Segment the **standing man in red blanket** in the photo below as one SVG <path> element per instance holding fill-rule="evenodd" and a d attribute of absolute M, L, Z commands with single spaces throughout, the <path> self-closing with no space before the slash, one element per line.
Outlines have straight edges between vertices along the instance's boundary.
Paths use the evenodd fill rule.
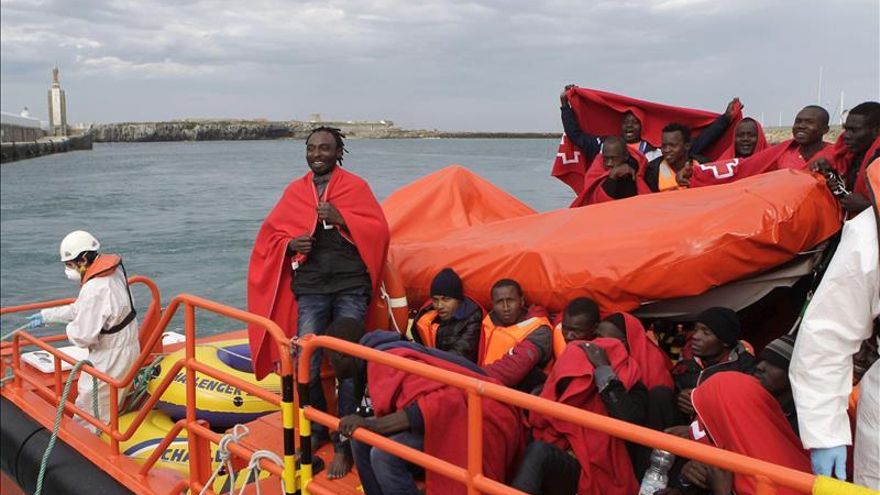
<path fill-rule="evenodd" d="M 266 218 L 257 236 L 250 262 L 248 277 L 248 311 L 268 317 L 278 324 L 288 337 L 322 334 L 334 319 L 346 316 L 363 322 L 371 298 L 380 282 L 390 236 L 383 211 L 365 180 L 341 168 L 344 151 L 343 134 L 336 128 L 317 127 L 306 140 L 306 158 L 310 171 L 289 185 L 276 205 Z M 255 375 L 259 379 L 273 370 L 278 358 L 271 337 L 261 328 L 250 326 L 249 333 Z M 310 366 L 312 381 L 310 385 L 311 404 L 326 411 L 326 402 L 320 383 L 321 351 L 312 356 Z M 352 384 L 343 379 L 338 387 L 340 416 L 354 412 Z M 347 472 L 351 466 L 351 456 L 344 443 L 336 442 L 339 450 L 330 468 L 330 474 Z M 325 430 L 313 432 L 313 438 L 327 439 Z"/>

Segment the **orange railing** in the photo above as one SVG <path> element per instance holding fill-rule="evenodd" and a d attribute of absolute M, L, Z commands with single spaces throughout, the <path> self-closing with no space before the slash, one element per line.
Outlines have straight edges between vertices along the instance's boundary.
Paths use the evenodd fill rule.
<path fill-rule="evenodd" d="M 667 434 L 534 396 L 492 383 L 443 370 L 398 356 L 330 337 L 311 335 L 297 341 L 302 350 L 298 365 L 298 386 L 301 392 L 300 435 L 310 432 L 310 420 L 334 429 L 338 429 L 338 418 L 307 406 L 307 394 L 301 393 L 309 380 L 309 358 L 316 348 L 326 348 L 427 378 L 465 391 L 467 396 L 468 418 L 468 448 L 467 467 L 460 467 L 398 443 L 362 428 L 355 430 L 354 438 L 466 485 L 469 494 L 484 493 L 503 495 L 523 493 L 486 477 L 482 474 L 482 412 L 481 401 L 485 398 L 502 402 L 581 426 L 601 431 L 630 442 L 668 451 L 685 458 L 691 459 L 736 473 L 756 477 L 756 495 L 776 494 L 776 487 L 785 487 L 803 493 L 843 493 L 844 488 L 851 494 L 860 489 L 853 485 L 799 471 Z M 300 479 L 304 494 L 332 493 L 320 485 L 310 484 L 311 478 L 302 472 Z M 308 443 L 301 440 L 304 453 Z M 814 486 L 822 486 L 820 490 L 814 491 Z"/>
<path fill-rule="evenodd" d="M 190 475 L 185 485 L 195 492 L 201 491 L 212 472 L 209 442 L 218 444 L 221 436 L 207 428 L 196 418 L 196 373 L 202 373 L 215 379 L 235 386 L 247 393 L 281 407 L 284 426 L 284 469 L 266 460 L 261 460 L 261 468 L 282 478 L 287 494 L 296 491 L 294 419 L 293 361 L 291 355 L 290 342 L 278 326 L 269 319 L 192 295 L 182 294 L 172 299 L 159 321 L 145 332 L 138 363 L 123 379 L 117 380 L 88 365 L 81 366 L 81 371 L 107 384 L 110 395 L 110 420 L 109 425 L 68 401 L 63 404 L 64 411 L 78 416 L 108 436 L 112 453 L 119 456 L 119 443 L 130 439 L 145 420 L 148 414 L 179 372 L 184 368 L 186 375 L 186 419 L 179 422 L 165 437 L 160 447 L 169 443 L 185 428 L 188 432 Z M 274 341 L 281 359 L 279 372 L 281 376 L 282 397 L 253 384 L 199 362 L 196 358 L 195 312 L 197 308 L 265 329 Z M 149 360 L 151 350 L 159 344 L 162 333 L 168 326 L 182 305 L 184 310 L 185 357 L 175 363 L 125 431 L 119 431 L 119 414 L 118 399 L 120 391 L 129 386 L 140 368 Z M 39 395 L 51 404 L 58 406 L 63 388 L 61 362 L 76 364 L 73 359 L 58 351 L 46 342 L 65 339 L 64 335 L 39 338 L 22 331 L 13 335 L 12 352 L 13 388 L 21 388 L 25 382 Z M 27 373 L 22 373 L 20 356 L 22 347 L 28 345 L 37 347 L 51 354 L 55 361 L 53 389 Z M 0 309 L 0 315 L 66 304 L 71 300 L 59 300 Z M 164 449 L 157 448 L 140 470 L 140 475 L 144 475 L 155 465 Z M 248 460 L 254 452 L 236 445 L 230 445 L 230 452 Z M 132 281 L 143 282 L 137 276 Z"/>

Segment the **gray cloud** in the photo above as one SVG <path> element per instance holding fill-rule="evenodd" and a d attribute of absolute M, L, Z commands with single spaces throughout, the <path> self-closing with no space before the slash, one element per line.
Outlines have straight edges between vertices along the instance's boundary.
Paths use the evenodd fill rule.
<path fill-rule="evenodd" d="M 345 119 L 388 118 L 408 127 L 483 130 L 558 130 L 557 94 L 562 85 L 571 82 L 653 100 L 721 111 L 731 96 L 741 96 L 749 112 L 774 125 L 781 111 L 786 124 L 801 105 L 815 102 L 819 66 L 824 67 L 823 104 L 835 112 L 839 91 L 845 91 L 848 103 L 879 97 L 878 4 L 872 0 L 766 2 L 762 1 L 666 0 L 510 2 L 446 1 L 407 2 L 388 0 L 309 1 L 255 0 L 249 2 L 194 0 L 1 0 L 0 67 L 3 110 L 14 111 L 27 104 L 37 116 L 45 113 L 45 94 L 51 66 L 58 62 L 68 94 L 69 116 L 76 121 L 155 120 L 196 116 L 229 117 L 303 118 L 312 112 Z"/>

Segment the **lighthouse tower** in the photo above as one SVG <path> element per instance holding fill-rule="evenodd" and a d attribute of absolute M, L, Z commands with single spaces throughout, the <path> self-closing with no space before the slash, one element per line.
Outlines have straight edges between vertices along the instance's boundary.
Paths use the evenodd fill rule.
<path fill-rule="evenodd" d="M 49 123 L 49 135 L 56 136 L 66 136 L 68 132 L 67 118 L 66 113 L 66 103 L 65 92 L 61 88 L 59 80 L 59 70 L 57 66 L 52 69 L 53 81 L 48 93 Z"/>

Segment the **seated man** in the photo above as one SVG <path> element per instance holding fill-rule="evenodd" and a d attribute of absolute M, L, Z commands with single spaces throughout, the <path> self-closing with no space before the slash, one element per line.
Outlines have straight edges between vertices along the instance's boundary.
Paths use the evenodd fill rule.
<path fill-rule="evenodd" d="M 737 453 L 803 472 L 810 472 L 810 460 L 785 418 L 777 400 L 754 378 L 742 373 L 732 372 L 721 372 L 695 389 L 693 393 L 693 402 L 696 407 L 697 419 L 691 427 L 691 437 L 695 440 L 709 443 Z M 682 476 L 694 481 L 700 488 L 709 489 L 714 494 L 745 493 L 757 493 L 754 476 L 734 474 L 696 463 L 690 463 L 683 468 Z M 791 495 L 800 492 L 782 487 L 777 487 L 777 493 Z"/>
<path fill-rule="evenodd" d="M 424 308 L 416 315 L 411 332 L 413 339 L 420 344 L 459 355 L 475 363 L 477 363 L 480 343 L 481 323 L 483 316 L 483 310 L 477 303 L 465 297 L 462 281 L 456 272 L 450 268 L 444 268 L 434 278 L 431 285 L 431 305 Z"/>
<path fill-rule="evenodd" d="M 779 403 L 785 416 L 797 436 L 798 433 L 797 411 L 795 407 L 790 380 L 788 374 L 795 341 L 795 335 L 785 335 L 772 341 L 759 353 L 754 375 L 759 380 L 761 384 Z"/>
<path fill-rule="evenodd" d="M 674 386 L 670 370 L 672 362 L 658 346 L 647 337 L 644 327 L 637 318 L 627 313 L 613 313 L 600 322 L 595 331 L 596 336 L 620 340 L 627 348 L 630 355 L 638 364 L 641 371 L 641 381 L 647 390 L 648 398 L 647 402 L 648 412 L 646 426 L 662 431 L 675 424 L 675 405 Z"/>
<path fill-rule="evenodd" d="M 552 340 L 552 333 L 550 321 L 545 316 L 530 316 L 520 284 L 512 279 L 501 279 L 494 284 L 491 290 L 492 309 L 483 320 L 481 353 L 478 365 L 484 366 L 494 363 L 505 356 L 523 339 L 540 339 L 546 348 L 550 348 Z M 552 364 L 552 353 L 548 353 L 546 361 L 540 362 L 519 389 L 527 391 L 542 383 L 547 376 L 540 370 Z"/>
<path fill-rule="evenodd" d="M 519 470 L 512 484 L 515 488 L 530 494 L 551 493 L 577 493 L 581 495 L 630 495 L 638 492 L 638 485 L 626 442 L 610 435 L 533 412 L 528 418 L 535 441 L 529 445 Z M 629 355 L 621 342 L 615 339 L 599 338 L 590 342 L 576 342 L 568 346 L 553 368 L 542 392 L 541 397 L 592 412 L 616 417 L 616 411 L 608 407 L 603 395 L 609 386 L 601 376 L 600 368 L 606 368 L 623 391 L 633 390 L 640 385 L 638 365 Z M 593 364 L 598 358 L 605 361 L 598 366 Z"/>
<path fill-rule="evenodd" d="M 94 368 L 118 380 L 123 378 L 136 362 L 140 352 L 138 325 L 132 297 L 126 274 L 120 257 L 112 254 L 99 254 L 100 242 L 86 231 L 73 231 L 63 239 L 60 246 L 60 257 L 67 278 L 80 285 L 79 294 L 75 302 L 68 305 L 44 309 L 30 316 L 27 328 L 32 329 L 42 326 L 47 322 L 66 324 L 66 335 L 75 346 L 89 349 L 89 360 Z M 106 424 L 110 419 L 110 390 L 108 384 L 98 379 L 97 391 L 93 389 L 93 379 L 83 372 L 78 379 L 75 406 L 93 415 Z M 97 393 L 98 412 L 93 411 L 92 398 Z M 126 394 L 123 390 L 118 395 L 119 406 L 124 401 Z M 95 428 L 77 416 L 78 421 L 89 429 Z"/>
<path fill-rule="evenodd" d="M 640 194 L 648 194 L 652 192 L 643 180 L 643 176 L 647 163 L 642 155 L 633 152 L 628 149 L 624 139 L 618 136 L 610 136 L 605 139 L 602 147 L 601 154 L 590 167 L 584 178 L 584 186 L 583 190 L 569 207 L 577 207 L 619 199 L 631 197 Z"/>
<path fill-rule="evenodd" d="M 589 340 L 593 338 L 595 329 L 599 321 L 599 308 L 594 300 L 584 297 L 571 300 L 563 311 L 562 321 L 553 330 L 553 352 L 556 359 L 560 357 L 568 343 L 577 340 Z"/>
<path fill-rule="evenodd" d="M 682 360 L 673 368 L 672 373 L 678 394 L 677 403 L 680 413 L 679 424 L 686 424 L 692 418 L 694 411 L 690 396 L 694 388 L 716 372 L 732 370 L 750 374 L 754 371 L 755 359 L 738 340 L 741 332 L 739 317 L 732 309 L 720 307 L 706 309 L 697 317 L 691 344 L 693 358 Z"/>
<path fill-rule="evenodd" d="M 702 163 L 706 161 L 703 157 L 696 156 L 692 150 L 691 130 L 682 124 L 672 123 L 663 128 L 661 146 L 662 156 L 654 159 L 647 166 L 644 179 L 648 187 L 655 192 L 660 192 L 678 189 L 680 186 L 677 180 L 677 175 L 681 170 L 692 169 L 696 162 Z"/>
<path fill-rule="evenodd" d="M 338 429 L 342 435 L 351 436 L 357 428 L 364 428 L 406 445 L 460 466 L 467 466 L 467 394 L 462 390 L 383 365 L 327 351 L 336 376 L 354 379 L 356 399 L 362 404 L 359 413 L 341 418 Z M 517 380 L 549 352 L 549 348 L 536 353 L 534 344 L 527 339 L 520 343 L 512 353 L 484 370 L 460 356 L 406 341 L 396 332 L 375 331 L 364 335 L 363 325 L 355 320 L 343 319 L 334 322 L 328 330 L 328 335 L 367 346 L 439 368 L 485 381 L 504 385 L 508 379 Z M 525 443 L 525 434 L 519 410 L 515 407 L 483 397 L 483 472 L 488 477 L 503 483 L 509 480 L 515 461 L 521 456 Z M 419 470 L 405 460 L 354 439 L 352 445 L 354 460 L 366 495 L 399 494 L 419 494 L 412 475 Z M 465 486 L 429 470 L 426 474 L 427 493 L 465 494 Z M 500 380 L 495 378 L 510 372 L 515 367 L 517 371 Z M 498 367 L 506 367 L 505 371 L 498 373 Z"/>

